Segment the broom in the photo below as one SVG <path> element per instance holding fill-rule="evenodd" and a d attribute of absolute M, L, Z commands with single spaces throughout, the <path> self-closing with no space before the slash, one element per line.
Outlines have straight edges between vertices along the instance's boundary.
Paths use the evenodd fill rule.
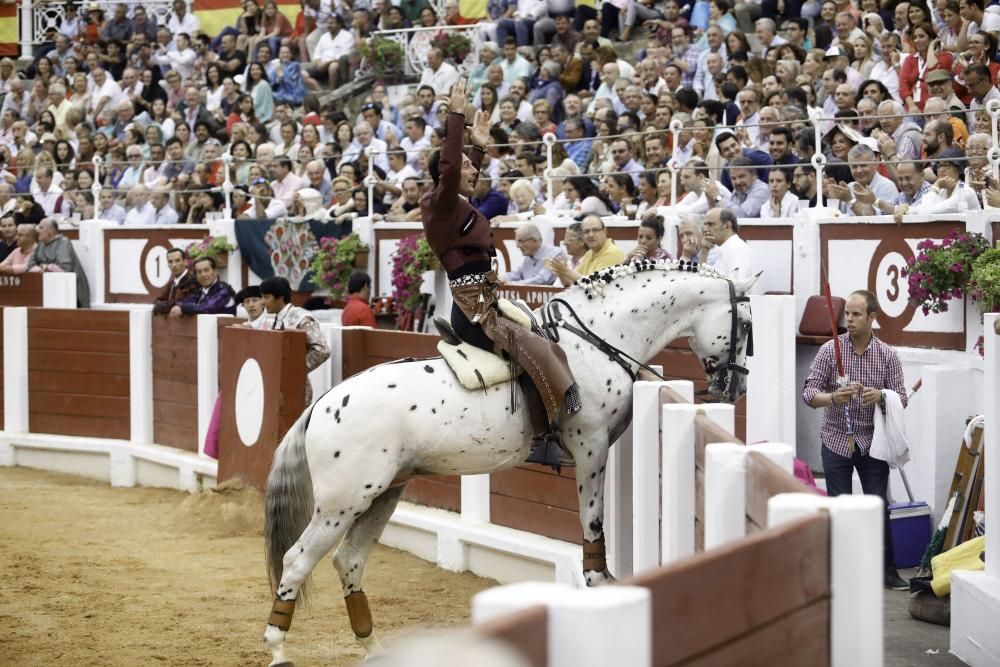
<path fill-rule="evenodd" d="M 959 494 L 957 490 L 952 495 L 943 513 L 936 530 L 923 555 L 917 577 L 929 576 L 931 572 L 931 559 L 941 553 L 948 527 L 950 523 Z"/>

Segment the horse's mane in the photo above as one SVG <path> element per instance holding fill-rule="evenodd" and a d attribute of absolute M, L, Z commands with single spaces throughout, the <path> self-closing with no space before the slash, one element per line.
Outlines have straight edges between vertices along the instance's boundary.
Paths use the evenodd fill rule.
<path fill-rule="evenodd" d="M 604 286 L 626 276 L 649 271 L 677 271 L 696 274 L 704 277 L 728 280 L 727 276 L 709 266 L 682 259 L 643 259 L 598 270 L 577 280 L 571 287 L 581 289 L 589 299 L 603 295 Z"/>

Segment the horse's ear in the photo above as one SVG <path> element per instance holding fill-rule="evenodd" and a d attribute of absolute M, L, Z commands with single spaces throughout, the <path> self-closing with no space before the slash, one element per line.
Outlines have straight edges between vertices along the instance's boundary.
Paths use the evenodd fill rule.
<path fill-rule="evenodd" d="M 751 277 L 734 281 L 734 286 L 737 292 L 741 295 L 746 295 L 757 281 L 764 271 L 762 271 Z"/>

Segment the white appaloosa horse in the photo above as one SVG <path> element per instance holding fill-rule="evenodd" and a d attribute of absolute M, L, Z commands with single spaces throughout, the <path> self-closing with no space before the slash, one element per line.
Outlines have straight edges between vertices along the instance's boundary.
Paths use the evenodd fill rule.
<path fill-rule="evenodd" d="M 361 581 L 367 558 L 399 500 L 404 486 L 394 483 L 417 474 L 483 474 L 510 468 L 527 460 L 532 432 L 526 408 L 510 413 L 510 387 L 501 385 L 480 392 L 465 390 L 441 358 L 379 365 L 344 381 L 318 400 L 290 429 L 275 454 L 266 496 L 266 538 L 271 582 L 277 593 L 264 637 L 273 654 L 272 666 L 287 664 L 284 645 L 294 607 L 315 564 L 339 544 L 332 560 L 341 580 L 352 627 L 360 643 L 371 653 L 379 648 Z M 736 284 L 711 270 L 676 261 L 644 262 L 605 269 L 581 280 L 563 293 L 562 315 L 574 310 L 582 323 L 605 341 L 644 363 L 675 339 L 686 338 L 711 377 L 710 393 L 732 401 L 744 394 L 745 364 L 751 313 L 745 295 L 749 282 Z M 584 409 L 562 419 L 562 441 L 575 460 L 584 547 L 584 574 L 589 586 L 614 580 L 604 563 L 603 492 L 608 449 L 631 421 L 632 377 L 620 364 L 568 329 L 559 327 L 560 340 L 579 386 Z M 564 322 L 580 329 L 576 320 Z"/>

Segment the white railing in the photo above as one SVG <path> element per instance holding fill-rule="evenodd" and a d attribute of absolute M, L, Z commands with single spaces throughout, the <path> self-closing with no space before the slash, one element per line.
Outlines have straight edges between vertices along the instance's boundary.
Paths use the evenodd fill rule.
<path fill-rule="evenodd" d="M 60 28 L 65 19 L 64 2 L 36 2 L 32 0 L 24 0 L 18 3 L 18 41 L 20 45 L 22 57 L 32 57 L 34 45 L 43 42 L 47 31 Z M 124 4 L 128 6 L 128 15 L 132 16 L 132 11 L 135 6 L 142 5 L 146 10 L 148 16 L 160 25 L 165 25 L 172 10 L 172 0 L 121 0 L 121 2 L 103 2 L 99 3 L 106 15 L 112 15 L 115 5 Z M 82 15 L 85 8 L 81 6 L 79 10 Z M 191 11 L 190 0 L 187 9 Z"/>
<path fill-rule="evenodd" d="M 404 50 L 404 74 L 409 75 L 421 74 L 427 67 L 427 53 L 432 46 L 432 39 L 440 32 L 452 32 L 465 34 L 469 38 L 471 47 L 470 51 L 462 63 L 454 63 L 461 73 L 465 73 L 478 62 L 479 44 L 476 38 L 476 25 L 441 26 L 421 27 L 377 32 L 373 35 L 396 41 Z"/>

